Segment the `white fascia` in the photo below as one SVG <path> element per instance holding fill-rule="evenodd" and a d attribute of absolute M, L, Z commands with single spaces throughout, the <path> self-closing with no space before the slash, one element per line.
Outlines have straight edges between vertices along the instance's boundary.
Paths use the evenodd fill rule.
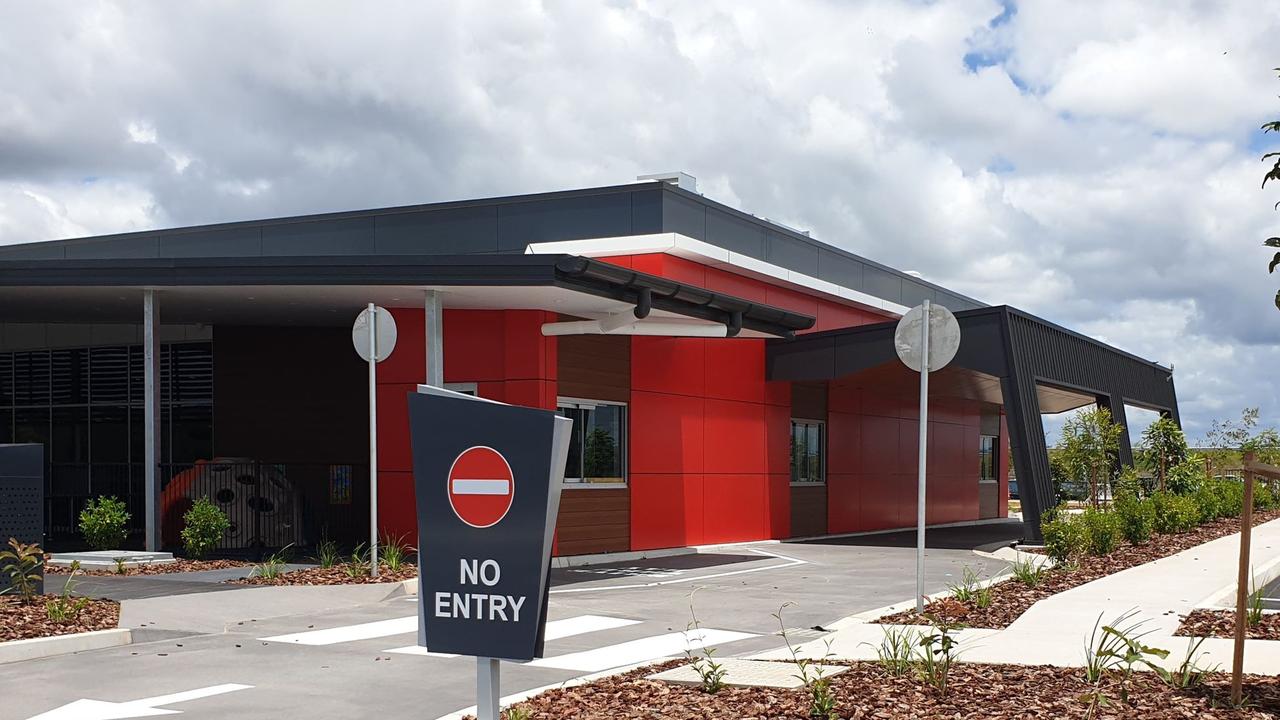
<path fill-rule="evenodd" d="M 549 242 L 530 244 L 526 249 L 526 254 L 567 254 L 594 257 L 664 253 L 747 277 L 785 286 L 811 294 L 827 296 L 855 304 L 867 309 L 895 316 L 903 316 L 910 308 L 884 299 L 791 270 L 676 233 L 652 234 Z"/>

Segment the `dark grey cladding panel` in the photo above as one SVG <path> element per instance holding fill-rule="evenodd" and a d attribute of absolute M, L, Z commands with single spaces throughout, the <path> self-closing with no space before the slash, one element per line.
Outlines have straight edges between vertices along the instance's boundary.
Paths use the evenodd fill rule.
<path fill-rule="evenodd" d="M 659 189 L 631 192 L 631 234 L 648 234 L 659 233 L 663 231 L 663 192 Z"/>
<path fill-rule="evenodd" d="M 788 380 L 793 381 L 816 380 L 824 380 L 835 377 L 834 357 L 835 337 L 813 338 L 804 342 L 782 343 L 771 341 L 768 347 L 769 351 L 766 356 L 766 377 L 771 380 Z"/>
<path fill-rule="evenodd" d="M 535 243 L 588 238 L 632 235 L 631 193 L 611 193 L 516 203 L 499 206 L 497 216 L 498 248 L 499 252 L 522 252 L 528 244 Z"/>
<path fill-rule="evenodd" d="M 706 219 L 707 207 L 696 199 L 686 197 L 675 192 L 664 192 L 662 202 L 662 231 L 678 233 L 699 240 L 706 240 L 707 221 Z"/>
<path fill-rule="evenodd" d="M 262 256 L 353 255 L 368 255 L 374 253 L 374 225 L 372 216 L 350 218 L 330 219 L 262 226 Z"/>
<path fill-rule="evenodd" d="M 27 244 L 8 246 L 0 246 L 0 260 L 54 260 L 65 259 L 65 243 L 59 242 L 36 242 Z"/>
<path fill-rule="evenodd" d="M 709 207 L 706 212 L 706 242 L 719 247 L 758 259 L 765 260 L 765 228 L 761 225 L 746 219 Z"/>
<path fill-rule="evenodd" d="M 819 265 L 819 256 L 818 247 L 811 242 L 780 233 L 770 231 L 766 235 L 766 255 L 765 260 L 785 268 L 814 277 L 818 277 Z"/>
<path fill-rule="evenodd" d="M 162 257 L 184 258 L 189 257 L 254 257 L 262 255 L 262 246 L 261 227 L 248 225 L 239 227 L 179 233 L 166 233 L 161 236 L 160 251 Z"/>
<path fill-rule="evenodd" d="M 69 242 L 65 245 L 65 259 L 141 258 L 159 258 L 159 236 L 154 234 L 114 237 L 103 240 L 92 240 Z"/>
<path fill-rule="evenodd" d="M 837 252 L 821 247 L 819 251 L 818 278 L 850 289 L 862 291 L 864 287 L 864 263 Z"/>
<path fill-rule="evenodd" d="M 921 304 L 923 300 L 928 299 L 932 302 L 936 299 L 934 289 L 909 277 L 901 278 L 902 298 L 899 302 L 903 305 L 911 307 Z"/>
<path fill-rule="evenodd" d="M 954 294 L 941 290 L 936 290 L 935 302 L 941 304 L 954 312 L 960 310 L 975 309 L 983 306 Z"/>
<path fill-rule="evenodd" d="M 490 253 L 498 251 L 497 230 L 497 206 L 472 206 L 466 207 L 382 215 L 374 217 L 376 254 L 452 254 Z"/>
<path fill-rule="evenodd" d="M 879 298 L 893 302 L 902 304 L 902 294 L 903 277 L 869 265 L 865 265 L 863 274 L 864 284 L 862 291 Z"/>
<path fill-rule="evenodd" d="M 1003 316 L 996 312 L 961 318 L 962 329 L 960 343 L 953 365 L 968 368 L 999 377 L 1007 375 L 1006 362 L 1002 332 Z"/>

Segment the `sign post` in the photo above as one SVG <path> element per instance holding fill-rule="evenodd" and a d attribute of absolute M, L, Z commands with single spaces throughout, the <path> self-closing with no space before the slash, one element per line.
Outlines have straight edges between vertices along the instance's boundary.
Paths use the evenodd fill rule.
<path fill-rule="evenodd" d="M 552 542 L 573 421 L 552 411 L 503 404 L 423 384 L 408 400 L 419 535 L 420 583 L 418 596 L 420 625 L 419 644 L 437 652 L 477 657 L 477 720 L 499 720 L 500 660 L 527 661 L 543 654 Z"/>
<path fill-rule="evenodd" d="M 371 575 L 376 578 L 379 574 L 377 524 L 377 466 L 376 364 L 390 356 L 395 346 L 397 334 L 394 318 L 389 311 L 370 303 L 357 317 L 352 328 L 353 345 L 358 355 L 368 363 L 369 443 L 370 467 L 370 532 L 369 551 L 371 567 Z"/>
<path fill-rule="evenodd" d="M 959 347 L 960 333 L 957 321 L 949 310 L 926 299 L 901 318 L 895 330 L 895 348 L 901 361 L 911 369 L 920 373 L 920 398 L 919 413 L 917 506 L 916 599 L 916 613 L 923 612 L 924 603 L 923 582 L 925 544 L 928 392 L 929 373 L 945 367 L 954 357 Z"/>

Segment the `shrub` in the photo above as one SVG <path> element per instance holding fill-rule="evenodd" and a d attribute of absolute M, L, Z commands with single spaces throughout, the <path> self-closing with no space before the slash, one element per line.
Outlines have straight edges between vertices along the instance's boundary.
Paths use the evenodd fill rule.
<path fill-rule="evenodd" d="M 1119 544 L 1121 537 L 1120 521 L 1116 513 L 1110 511 L 1091 509 L 1083 512 L 1077 520 L 1082 529 L 1084 548 L 1090 555 L 1101 556 L 1111 553 Z"/>
<path fill-rule="evenodd" d="M 181 536 L 186 552 L 191 558 L 201 558 L 218 545 L 231 525 L 227 515 L 206 497 L 201 497 L 183 516 L 184 525 Z"/>
<path fill-rule="evenodd" d="M 1197 506 L 1201 523 L 1210 522 L 1224 516 L 1223 503 L 1215 487 L 1211 484 L 1206 482 L 1197 488 L 1190 496 Z"/>
<path fill-rule="evenodd" d="M 1114 483 L 1114 493 L 1117 497 L 1128 494 L 1138 498 L 1148 497 L 1152 491 L 1149 483 L 1138 476 L 1136 471 L 1130 467 L 1125 467 Z"/>
<path fill-rule="evenodd" d="M 1125 494 L 1117 497 L 1113 505 L 1119 524 L 1120 533 L 1129 543 L 1137 545 L 1147 542 L 1153 533 L 1155 524 L 1155 504 L 1150 500 L 1142 500 L 1133 495 Z"/>
<path fill-rule="evenodd" d="M 120 549 L 127 537 L 127 524 L 130 516 L 124 503 L 115 497 L 100 497 L 89 500 L 79 516 L 79 528 L 87 544 L 94 550 Z"/>
<path fill-rule="evenodd" d="M 1178 533 L 1191 531 L 1198 526 L 1200 519 L 1200 508 L 1195 500 L 1191 497 L 1159 492 L 1152 495 L 1151 501 L 1155 508 L 1155 528 L 1158 533 Z"/>
<path fill-rule="evenodd" d="M 1169 468 L 1166 473 L 1165 490 L 1175 494 L 1187 494 L 1192 492 L 1209 479 L 1205 470 L 1204 461 L 1200 456 L 1192 455 L 1185 460 Z"/>
<path fill-rule="evenodd" d="M 1254 493 L 1254 509 L 1260 511 L 1268 511 L 1277 508 L 1277 498 L 1275 493 L 1269 484 L 1259 482 L 1255 484 Z"/>
<path fill-rule="evenodd" d="M 1 595 L 9 589 L 16 590 L 25 600 L 34 595 L 42 575 L 43 552 L 37 543 L 25 544 L 11 537 L 8 542 L 8 548 L 0 551 L 0 570 L 8 579 L 9 588 L 0 592 Z"/>
<path fill-rule="evenodd" d="M 1084 539 L 1081 523 L 1071 515 L 1061 512 L 1055 519 L 1042 524 L 1042 532 L 1046 553 L 1057 562 L 1066 562 L 1082 551 L 1084 547 Z"/>

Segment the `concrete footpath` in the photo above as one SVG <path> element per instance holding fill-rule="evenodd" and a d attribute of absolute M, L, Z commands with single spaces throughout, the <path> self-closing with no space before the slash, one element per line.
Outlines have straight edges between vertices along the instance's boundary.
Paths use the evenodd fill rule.
<path fill-rule="evenodd" d="M 1040 601 L 1004 630 L 967 629 L 957 632 L 963 661 L 1017 664 L 1084 665 L 1084 647 L 1100 615 L 1105 625 L 1127 611 L 1138 611 L 1131 621 L 1145 621 L 1140 630 L 1151 632 L 1143 639 L 1146 645 L 1170 650 L 1169 666 L 1182 662 L 1190 638 L 1173 636 L 1183 615 L 1198 607 L 1233 605 L 1240 536 L 1236 534 L 1208 542 L 1174 555 L 1102 578 Z M 873 660 L 886 628 L 872 621 L 886 612 L 874 611 L 846 618 L 834 625 L 835 632 L 824 639 L 799 646 L 803 656 L 819 658 L 829 653 L 836 658 Z M 1280 573 L 1280 519 L 1253 528 L 1252 564 L 1258 587 Z M 1246 643 L 1245 672 L 1262 674 L 1280 674 L 1280 641 L 1250 640 Z M 1213 638 L 1203 642 L 1201 666 L 1231 667 L 1232 640 Z M 770 651 L 754 657 L 773 659 L 788 658 L 786 651 Z"/>

